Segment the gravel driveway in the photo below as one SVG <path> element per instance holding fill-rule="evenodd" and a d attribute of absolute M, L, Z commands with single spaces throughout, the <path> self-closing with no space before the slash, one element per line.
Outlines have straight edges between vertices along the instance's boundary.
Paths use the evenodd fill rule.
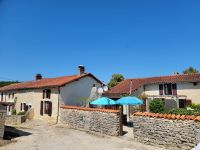
<path fill-rule="evenodd" d="M 16 138 L 17 142 L 15 143 L 10 144 L 3 147 L 0 147 L 0 150 L 161 150 L 161 149 L 149 146 L 143 145 L 125 137 L 113 137 L 107 136 L 101 137 L 103 136 L 92 135 L 88 133 L 81 131 L 70 129 L 64 126 L 60 125 L 52 125 L 39 121 L 33 120 L 35 121 L 30 121 L 23 124 L 19 127 L 17 127 L 17 129 L 30 133 L 30 135 L 23 136 Z"/>

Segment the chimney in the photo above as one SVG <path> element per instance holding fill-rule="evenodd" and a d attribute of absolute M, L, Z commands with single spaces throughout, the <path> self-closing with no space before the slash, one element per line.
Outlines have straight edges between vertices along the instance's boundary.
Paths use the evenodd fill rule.
<path fill-rule="evenodd" d="M 42 79 L 42 75 L 40 74 L 36 74 L 35 79 L 36 80 L 41 80 Z"/>
<path fill-rule="evenodd" d="M 85 74 L 85 67 L 83 65 L 79 65 L 78 68 L 78 75 L 82 75 Z"/>
<path fill-rule="evenodd" d="M 179 72 L 175 72 L 172 74 L 176 75 L 179 75 Z"/>

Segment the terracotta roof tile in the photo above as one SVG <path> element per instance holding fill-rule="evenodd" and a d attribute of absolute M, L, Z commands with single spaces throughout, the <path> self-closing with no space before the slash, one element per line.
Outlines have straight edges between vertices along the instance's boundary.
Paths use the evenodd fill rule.
<path fill-rule="evenodd" d="M 181 115 L 176 115 L 176 119 L 180 119 Z"/>
<path fill-rule="evenodd" d="M 84 107 L 72 106 L 63 105 L 62 107 L 61 105 L 61 108 L 66 109 L 73 109 L 87 111 L 97 111 L 111 113 L 118 113 L 121 111 L 117 110 L 108 109 L 94 108 L 88 108 Z"/>
<path fill-rule="evenodd" d="M 137 89 L 144 85 L 160 83 L 169 83 L 186 82 L 200 82 L 200 74 L 185 74 L 183 75 L 177 75 L 165 76 L 155 77 L 143 78 L 127 79 L 119 83 L 119 84 L 112 88 L 108 91 L 104 93 L 104 95 L 115 94 L 119 93 L 122 94 L 129 93 L 130 91 L 130 86 L 132 81 L 132 92 Z"/>
<path fill-rule="evenodd" d="M 44 78 L 40 80 L 36 80 L 27 82 L 24 82 L 13 84 L 0 88 L 0 91 L 19 90 L 24 89 L 34 89 L 38 88 L 55 87 L 62 86 L 64 85 L 72 82 L 87 76 L 90 76 L 97 80 L 98 82 L 102 84 L 102 82 L 95 77 L 95 76 L 90 73 L 86 73 L 86 74 L 80 76 L 80 75 L 65 76 L 61 77 L 53 78 Z"/>
<path fill-rule="evenodd" d="M 171 117 L 171 119 L 176 119 L 176 115 L 174 114 L 172 114 Z"/>
<path fill-rule="evenodd" d="M 168 114 L 151 113 L 147 112 L 137 112 L 133 114 L 133 115 L 137 116 L 152 117 L 160 118 L 169 119 L 186 120 L 191 120 L 200 121 L 200 116 L 188 115 L 182 115 Z"/>

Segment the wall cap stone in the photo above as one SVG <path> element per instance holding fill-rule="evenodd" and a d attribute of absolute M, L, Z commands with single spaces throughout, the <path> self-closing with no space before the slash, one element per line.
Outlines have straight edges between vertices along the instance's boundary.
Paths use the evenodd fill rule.
<path fill-rule="evenodd" d="M 137 112 L 132 115 L 136 116 L 140 116 L 151 117 L 158 118 L 171 119 L 176 120 L 174 119 L 179 120 L 189 120 L 200 121 L 200 116 L 190 115 L 183 115 L 167 114 L 152 113 L 148 112 Z"/>
<path fill-rule="evenodd" d="M 61 105 L 60 108 L 67 109 L 73 109 L 87 111 L 96 111 L 100 112 L 113 113 L 119 113 L 120 111 L 119 110 L 107 109 L 93 108 L 89 108 L 83 107 L 73 106 Z"/>

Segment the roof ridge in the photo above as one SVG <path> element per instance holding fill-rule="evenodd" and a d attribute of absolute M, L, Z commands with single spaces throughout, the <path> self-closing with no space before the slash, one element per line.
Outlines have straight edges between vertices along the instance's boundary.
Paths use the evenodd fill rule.
<path fill-rule="evenodd" d="M 180 74 L 182 75 L 177 75 L 159 76 L 155 77 L 139 78 L 132 78 L 126 79 L 110 89 L 109 91 L 105 92 L 106 93 L 126 93 L 130 92 L 130 90 L 131 80 L 133 83 L 131 89 L 133 91 L 137 90 L 139 88 L 144 85 L 152 84 L 163 83 L 168 83 L 185 82 L 200 82 L 200 74 Z"/>
<path fill-rule="evenodd" d="M 69 75 L 65 76 L 52 77 L 48 78 L 50 77 L 39 79 L 41 80 L 34 80 L 26 81 L 22 81 L 18 83 L 15 84 L 18 84 L 22 83 L 35 82 L 44 80 L 53 79 L 62 78 L 67 77 L 71 77 L 78 76 L 80 75 L 70 75 L 68 76 Z M 13 85 L 12 83 L 11 85 Z"/>
<path fill-rule="evenodd" d="M 189 76 L 200 75 L 200 73 L 192 73 L 190 74 L 176 74 L 168 75 L 160 76 L 162 75 L 158 76 L 145 77 L 133 78 L 128 78 L 124 80 L 129 80 L 142 79 L 147 79 L 154 78 L 167 77 L 171 77 L 184 76 Z"/>
<path fill-rule="evenodd" d="M 92 74 L 90 73 L 85 73 L 82 75 L 77 75 L 63 76 L 52 78 L 44 78 L 39 80 L 35 80 L 22 82 L 15 84 L 13 84 L 6 86 L 0 88 L 0 91 L 16 90 L 25 89 L 30 89 L 51 87 L 55 87 L 64 86 L 66 84 L 68 84 L 82 78 L 89 76 L 91 77 L 100 83 L 103 84 L 103 83 Z"/>

